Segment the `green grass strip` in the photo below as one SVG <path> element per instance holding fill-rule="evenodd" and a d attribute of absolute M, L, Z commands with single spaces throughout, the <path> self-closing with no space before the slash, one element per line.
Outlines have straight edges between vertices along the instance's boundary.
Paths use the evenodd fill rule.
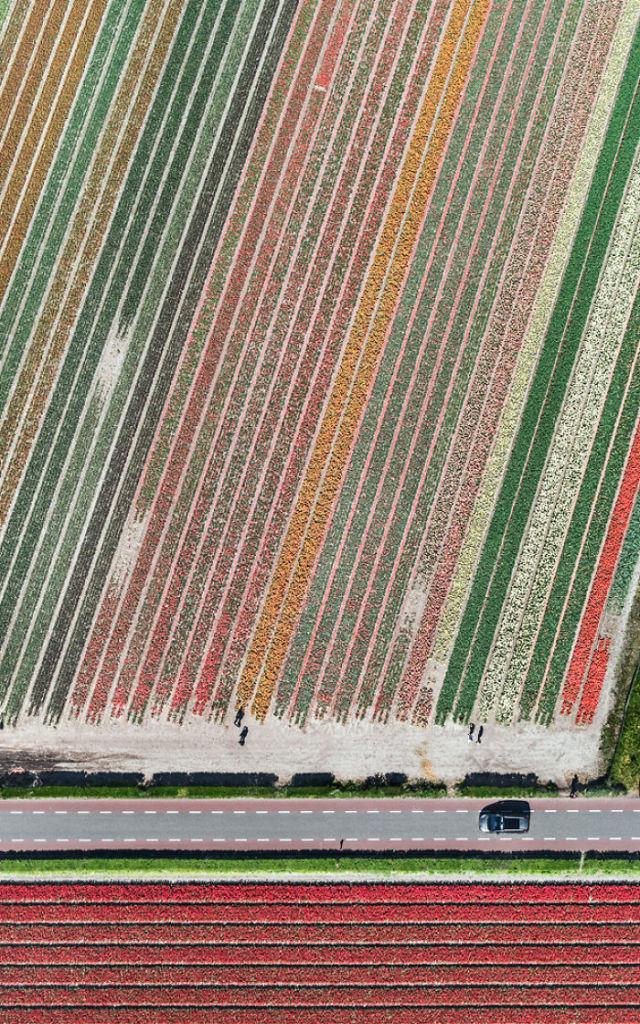
<path fill-rule="evenodd" d="M 640 557 L 640 494 L 636 500 L 622 549 L 619 561 L 611 588 L 609 600 L 609 605 L 612 610 L 618 612 L 622 611 L 628 595 L 633 575 Z"/>
<path fill-rule="evenodd" d="M 5 20 L 10 6 L 11 0 L 0 0 L 0 27 L 1 29 Z"/>
<path fill-rule="evenodd" d="M 585 526 L 595 501 L 595 510 L 590 524 L 587 545 L 588 555 L 580 560 L 582 571 L 577 574 L 560 634 L 560 642 L 554 657 L 554 666 L 543 692 L 539 717 L 547 721 L 553 713 L 555 702 L 572 642 L 579 623 L 588 586 L 610 516 L 617 488 L 629 448 L 640 404 L 640 366 L 636 366 L 633 381 L 625 400 L 625 392 L 637 350 L 638 332 L 640 328 L 640 293 L 635 301 L 625 334 L 563 548 L 524 685 L 521 700 L 521 717 L 529 718 L 537 700 L 539 688 L 543 678 L 583 539 Z M 615 429 L 615 438 L 608 462 L 607 453 Z M 616 424 L 623 400 L 624 406 L 617 429 Z M 604 468 L 604 478 L 598 494 L 598 487 Z"/>
<path fill-rule="evenodd" d="M 638 29 L 589 194 L 526 403 L 517 436 L 446 673 L 437 706 L 437 721 L 442 723 L 451 710 L 460 688 L 455 710 L 456 718 L 467 718 L 471 713 L 533 500 L 591 304 L 634 155 L 640 124 L 640 97 L 637 90 L 640 71 L 640 33 Z"/>
<path fill-rule="evenodd" d="M 309 856 L 274 858 L 245 857 L 184 859 L 164 857 L 142 858 L 94 858 L 83 857 L 59 859 L 0 858 L 0 876 L 6 879 L 13 876 L 42 878 L 56 876 L 78 880 L 104 875 L 109 878 L 164 877 L 168 876 L 208 878 L 220 876 L 281 875 L 309 875 L 318 876 L 354 873 L 386 877 L 396 875 L 420 874 L 482 877 L 491 876 L 552 876 L 578 873 L 580 869 L 580 856 L 547 859 L 540 856 L 513 860 L 505 853 L 489 858 L 467 856 L 419 857 L 371 855 L 371 857 L 345 854 L 322 857 Z M 590 874 L 639 873 L 639 862 L 617 858 L 614 868 L 606 869 L 607 862 L 595 862 L 590 867 Z"/>
<path fill-rule="evenodd" d="M 610 770 L 610 777 L 616 783 L 624 785 L 627 790 L 634 795 L 638 795 L 640 791 L 640 670 L 637 667 L 631 682 L 623 719 Z"/>

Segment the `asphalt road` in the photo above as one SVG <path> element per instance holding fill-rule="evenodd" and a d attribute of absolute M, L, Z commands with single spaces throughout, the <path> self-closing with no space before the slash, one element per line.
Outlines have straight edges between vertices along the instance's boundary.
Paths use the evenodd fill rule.
<path fill-rule="evenodd" d="M 640 799 L 591 800 L 579 799 L 532 800 L 531 830 L 525 835 L 487 835 L 479 833 L 478 814 L 488 801 L 474 800 L 375 799 L 245 800 L 106 800 L 7 800 L 0 803 L 0 851 L 65 850 L 304 850 L 483 850 L 499 848 L 538 850 L 640 850 Z"/>

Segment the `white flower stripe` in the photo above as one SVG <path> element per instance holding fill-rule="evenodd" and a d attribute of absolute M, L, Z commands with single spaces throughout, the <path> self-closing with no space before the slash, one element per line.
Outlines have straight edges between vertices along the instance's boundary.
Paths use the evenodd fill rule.
<path fill-rule="evenodd" d="M 502 613 L 501 621 L 483 683 L 480 707 L 487 712 L 503 686 L 496 714 L 500 721 L 510 721 L 527 666 L 532 642 L 538 630 L 579 489 L 582 481 L 633 300 L 640 262 L 640 232 L 637 227 L 640 210 L 640 166 L 638 162 L 632 173 L 584 334 L 543 473 Z"/>

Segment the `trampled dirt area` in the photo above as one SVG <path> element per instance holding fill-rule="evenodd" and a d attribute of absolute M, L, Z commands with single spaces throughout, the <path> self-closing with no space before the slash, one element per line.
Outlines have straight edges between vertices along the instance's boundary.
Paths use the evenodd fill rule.
<path fill-rule="evenodd" d="M 468 740 L 468 726 L 450 722 L 443 727 L 418 728 L 406 723 L 351 722 L 344 724 L 310 722 L 302 729 L 271 717 L 264 722 L 251 723 L 244 747 L 239 746 L 239 730 L 232 725 L 212 724 L 193 719 L 179 725 L 151 720 L 143 730 L 134 724 L 105 722 L 98 729 L 85 723 L 62 723 L 46 732 L 46 759 L 40 755 L 44 732 L 39 722 L 28 722 L 0 733 L 0 770 L 34 769 L 80 769 L 90 771 L 139 771 L 150 777 L 154 772 L 265 772 L 276 776 L 283 785 L 296 773 L 331 772 L 341 781 L 363 780 L 378 773 L 401 772 L 414 781 L 440 781 L 452 786 L 473 772 L 536 774 L 541 782 L 552 781 L 567 789 L 575 772 L 585 779 L 598 777 L 605 770 L 599 755 L 599 726 L 578 732 L 569 726 L 562 731 L 531 724 L 507 728 L 487 724 L 480 744 Z"/>

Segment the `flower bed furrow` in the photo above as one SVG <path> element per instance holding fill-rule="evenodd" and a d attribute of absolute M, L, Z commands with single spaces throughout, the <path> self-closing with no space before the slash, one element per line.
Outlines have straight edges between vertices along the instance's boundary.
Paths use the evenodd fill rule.
<path fill-rule="evenodd" d="M 25 131 L 33 114 L 34 106 L 40 104 L 40 116 L 36 121 L 36 129 L 43 129 L 44 113 L 55 95 L 55 75 L 61 73 L 63 67 L 56 58 L 61 50 L 70 45 L 81 24 L 80 9 L 75 4 L 70 7 L 68 0 L 55 0 L 41 12 L 40 22 L 35 22 L 30 33 L 23 39 L 24 55 L 29 54 L 26 66 L 14 65 L 9 74 L 0 95 L 0 121 L 2 125 L 0 153 L 0 187 L 11 186 L 14 168 L 14 159 L 25 139 Z"/>
<path fill-rule="evenodd" d="M 29 229 L 32 213 L 42 194 L 76 94 L 85 73 L 97 35 L 103 23 L 108 0 L 100 0 L 88 7 L 83 3 L 74 8 L 66 23 L 39 98 L 30 110 L 30 127 L 23 136 L 20 151 L 13 155 L 14 165 L 5 186 L 6 190 L 0 209 L 0 264 L 2 268 L 0 279 L 0 302 Z M 9 162 L 4 151 L 0 156 L 0 167 L 9 167 Z M 10 130 L 9 140 L 15 134 Z"/>
<path fill-rule="evenodd" d="M 604 682 L 609 662 L 611 640 L 608 636 L 598 639 L 597 645 L 593 653 L 588 668 L 580 703 L 576 716 L 577 724 L 588 724 L 592 721 L 596 711 Z"/>
<path fill-rule="evenodd" d="M 617 613 L 622 612 L 633 579 L 634 568 L 637 564 L 640 553 L 640 500 L 636 500 L 623 545 L 620 557 L 610 592 L 608 606 Z"/>
<path fill-rule="evenodd" d="M 468 1024 L 485 1024 L 488 1011 L 483 1007 L 453 1007 L 444 1011 L 435 1008 L 407 1007 L 346 1008 L 332 1007 L 329 1019 L 326 1008 L 271 1008 L 260 1005 L 252 1008 L 209 1008 L 189 1007 L 187 1019 L 194 1024 L 315 1024 L 352 1024 Z M 493 1024 L 637 1024 L 638 1016 L 634 1007 L 601 1007 L 596 1003 L 588 1007 L 564 1009 L 554 1007 L 552 1013 L 545 1007 L 534 1006 L 503 1008 L 493 1005 L 490 1012 Z M 7 1024 L 86 1024 L 86 1009 L 58 1008 L 49 1007 L 24 1009 L 13 1007 L 8 1011 L 0 1006 L 0 1021 Z M 149 1007 L 127 1009 L 127 1024 L 185 1024 L 185 1008 Z M 122 1019 L 122 1009 L 98 1007 L 91 1010 L 91 1024 L 111 1024 Z"/>
<path fill-rule="evenodd" d="M 347 964 L 335 966 L 249 963 L 235 966 L 211 964 L 195 965 L 137 964 L 107 965 L 94 963 L 90 955 L 76 965 L 59 965 L 50 963 L 47 958 L 48 947 L 43 947 L 41 963 L 28 966 L 0 965 L 0 1003 L 4 986 L 15 985 L 61 986 L 100 985 L 167 985 L 170 978 L 181 985 L 263 986 L 268 993 L 270 987 L 343 985 L 347 983 L 356 990 L 361 986 L 384 986 L 462 984 L 467 986 L 494 985 L 514 989 L 521 985 L 550 986 L 568 984 L 587 987 L 604 984 L 637 985 L 637 966 L 580 964 L 527 966 L 520 964 L 491 965 L 487 964 L 443 965 L 424 964 L 411 966 L 376 964 Z"/>
<path fill-rule="evenodd" d="M 56 249 L 62 244 L 62 236 L 56 231 L 65 215 L 69 217 L 74 207 L 92 152 L 87 142 L 95 146 L 98 132 L 105 119 L 136 29 L 136 19 L 131 19 L 123 25 L 120 5 L 112 3 L 108 9 L 80 87 L 47 182 L 8 289 L 0 270 L 0 288 L 4 294 L 0 310 L 0 328 L 9 335 L 30 282 L 32 287 L 39 287 L 39 302 L 48 279 L 40 260 L 46 251 L 45 241 Z M 0 402 L 4 405 L 12 376 L 3 372 L 0 391 Z M 14 371 L 19 354 L 19 344 L 13 356 Z M 3 371 L 10 349 L 3 350 Z M 33 282 L 34 270 L 40 276 Z"/>
<path fill-rule="evenodd" d="M 611 519 L 604 545 L 602 550 L 567 674 L 563 696 L 563 713 L 569 708 L 577 690 L 587 663 L 588 653 L 592 648 L 626 530 L 640 485 L 640 428 L 636 427 L 636 433 Z M 592 717 L 595 707 L 593 703 L 595 695 L 591 692 L 580 705 L 579 714 L 588 720 Z M 595 686 L 602 682 L 603 676 L 595 680 Z"/>
<path fill-rule="evenodd" d="M 177 970 L 181 965 L 243 965 L 251 967 L 262 964 L 277 966 L 348 966 L 388 964 L 395 968 L 409 965 L 426 966 L 435 965 L 486 965 L 488 960 L 493 964 L 508 966 L 510 970 L 529 965 L 541 965 L 542 969 L 550 965 L 629 965 L 635 970 L 640 964 L 640 957 L 637 944 L 623 945 L 592 944 L 562 945 L 512 943 L 463 945 L 409 944 L 396 943 L 371 945 L 327 944 L 285 946 L 274 943 L 254 945 L 212 944 L 184 944 L 168 946 L 156 943 L 139 944 L 122 942 L 116 944 L 86 943 L 79 947 L 72 944 L 4 944 L 0 943 L 0 965 L 36 965 L 42 963 L 44 948 L 48 964 L 69 965 L 95 964 L 112 965 L 151 965 L 161 963 Z"/>

